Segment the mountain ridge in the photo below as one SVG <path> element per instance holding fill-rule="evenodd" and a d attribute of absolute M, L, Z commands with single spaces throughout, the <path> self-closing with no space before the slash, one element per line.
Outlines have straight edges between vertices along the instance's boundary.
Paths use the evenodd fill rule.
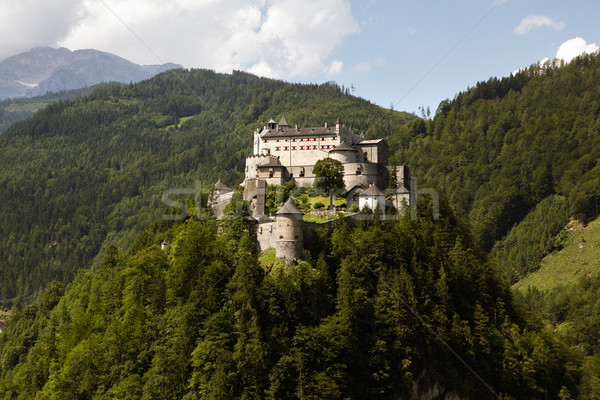
<path fill-rule="evenodd" d="M 80 88 L 100 83 L 113 81 L 123 83 L 138 82 L 170 69 L 182 68 L 181 65 L 170 63 L 159 65 L 139 65 L 114 54 L 93 49 L 84 49 L 72 51 L 66 48 L 36 47 L 29 51 L 12 56 L 0 62 L 0 99 L 38 96 L 51 92 Z"/>

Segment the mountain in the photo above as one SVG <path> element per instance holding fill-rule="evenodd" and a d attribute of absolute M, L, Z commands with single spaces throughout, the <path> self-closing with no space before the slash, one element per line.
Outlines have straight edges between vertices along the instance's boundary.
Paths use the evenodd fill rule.
<path fill-rule="evenodd" d="M 112 243 L 125 248 L 136 233 L 163 215 L 170 208 L 160 199 L 166 189 L 193 188 L 198 180 L 208 188 L 220 179 L 232 186 L 242 181 L 245 157 L 252 153 L 252 133 L 257 127 L 285 112 L 289 120 L 302 126 L 320 126 L 326 122 L 333 123 L 338 116 L 374 137 L 390 135 L 392 127 L 401 126 L 415 117 L 409 114 L 385 110 L 364 100 L 344 94 L 337 85 L 296 85 L 237 72 L 227 75 L 205 70 L 192 70 L 174 74 L 166 72 L 134 85 L 114 83 L 94 87 L 87 96 L 53 103 L 27 120 L 13 126 L 0 137 L 0 214 L 3 222 L 0 226 L 0 298 L 8 308 L 13 304 L 23 305 L 53 279 L 70 282 L 78 269 L 92 265 L 100 250 Z"/>
<path fill-rule="evenodd" d="M 9 98 L 39 96 L 47 93 L 80 88 L 100 83 L 113 81 L 126 83 L 144 80 L 169 69 L 183 68 L 179 65 L 169 63 L 162 65 L 138 65 L 112 54 L 91 49 L 74 51 L 64 48 L 37 47 L 29 51 L 8 58 L 0 63 L 0 100 Z"/>
<path fill-rule="evenodd" d="M 457 212 L 467 217 L 481 246 L 488 251 L 546 197 L 556 194 L 566 198 L 567 215 L 585 222 L 598 216 L 600 169 L 600 55 L 596 53 L 578 58 L 566 65 L 547 64 L 543 66 L 535 65 L 510 77 L 500 79 L 493 78 L 457 95 L 455 99 L 442 102 L 433 119 L 428 121 L 416 120 L 409 129 L 421 137 L 408 143 L 397 142 L 392 150 L 396 158 L 410 165 L 421 186 L 434 187 L 446 195 Z M 520 269 L 517 274 L 522 274 L 527 269 Z"/>

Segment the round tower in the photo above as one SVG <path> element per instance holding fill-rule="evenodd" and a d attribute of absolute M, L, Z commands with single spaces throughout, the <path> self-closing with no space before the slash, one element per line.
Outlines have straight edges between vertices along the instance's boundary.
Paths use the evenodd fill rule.
<path fill-rule="evenodd" d="M 303 214 L 296 206 L 291 197 L 280 210 L 276 214 L 276 233 L 277 237 L 276 244 L 276 257 L 281 258 L 288 262 L 298 259 L 301 256 L 303 248 Z"/>
<path fill-rule="evenodd" d="M 339 145 L 329 151 L 329 157 L 335 160 L 339 161 L 343 164 L 350 163 L 357 163 L 357 150 L 352 147 L 346 142 L 341 142 Z"/>

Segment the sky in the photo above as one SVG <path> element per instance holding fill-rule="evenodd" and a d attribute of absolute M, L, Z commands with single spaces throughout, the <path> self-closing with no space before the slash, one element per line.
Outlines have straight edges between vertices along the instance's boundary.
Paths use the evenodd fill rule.
<path fill-rule="evenodd" d="M 559 58 L 568 61 L 578 54 L 596 51 L 600 42 L 600 3 L 596 0 L 438 0 L 363 0 L 0 0 L 0 60 L 39 46 L 66 47 L 72 50 L 92 48 L 113 53 L 139 64 L 179 63 L 187 68 L 207 68 L 229 73 L 234 69 L 299 83 L 319 83 L 334 81 L 349 88 L 352 93 L 387 108 L 418 113 L 421 106 L 435 112 L 439 103 L 490 77 L 504 77 L 521 68 L 549 59 Z"/>

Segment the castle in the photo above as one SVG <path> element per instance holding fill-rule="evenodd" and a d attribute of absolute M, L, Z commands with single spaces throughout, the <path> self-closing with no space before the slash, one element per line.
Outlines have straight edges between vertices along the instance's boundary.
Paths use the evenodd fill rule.
<path fill-rule="evenodd" d="M 379 204 L 383 211 L 388 204 L 399 210 L 410 202 L 410 174 L 407 166 L 398 166 L 392 171 L 388 163 L 389 152 L 387 144 L 384 139 L 366 140 L 363 134 L 356 134 L 351 127 L 347 127 L 337 119 L 335 125 L 303 128 L 292 127 L 283 115 L 278 123 L 272 119 L 265 125 L 254 132 L 253 154 L 246 159 L 244 186 L 244 199 L 250 202 L 254 217 L 257 222 L 256 237 L 260 250 L 275 248 L 277 256 L 289 261 L 298 258 L 302 251 L 304 238 L 310 235 L 315 224 L 304 223 L 302 219 L 303 214 L 295 205 L 291 198 L 275 215 L 275 221 L 265 215 L 265 205 L 266 189 L 268 185 L 282 185 L 294 178 L 297 187 L 311 187 L 315 179 L 313 168 L 317 161 L 329 157 L 340 162 L 344 168 L 344 181 L 347 194 L 347 205 L 358 204 L 360 208 L 367 206 L 373 210 Z M 225 206 L 231 201 L 233 191 L 220 181 L 215 186 L 211 205 L 213 213 L 219 218 L 223 215 Z M 390 172 L 395 172 L 397 188 L 387 196 L 383 193 L 388 186 Z"/>

